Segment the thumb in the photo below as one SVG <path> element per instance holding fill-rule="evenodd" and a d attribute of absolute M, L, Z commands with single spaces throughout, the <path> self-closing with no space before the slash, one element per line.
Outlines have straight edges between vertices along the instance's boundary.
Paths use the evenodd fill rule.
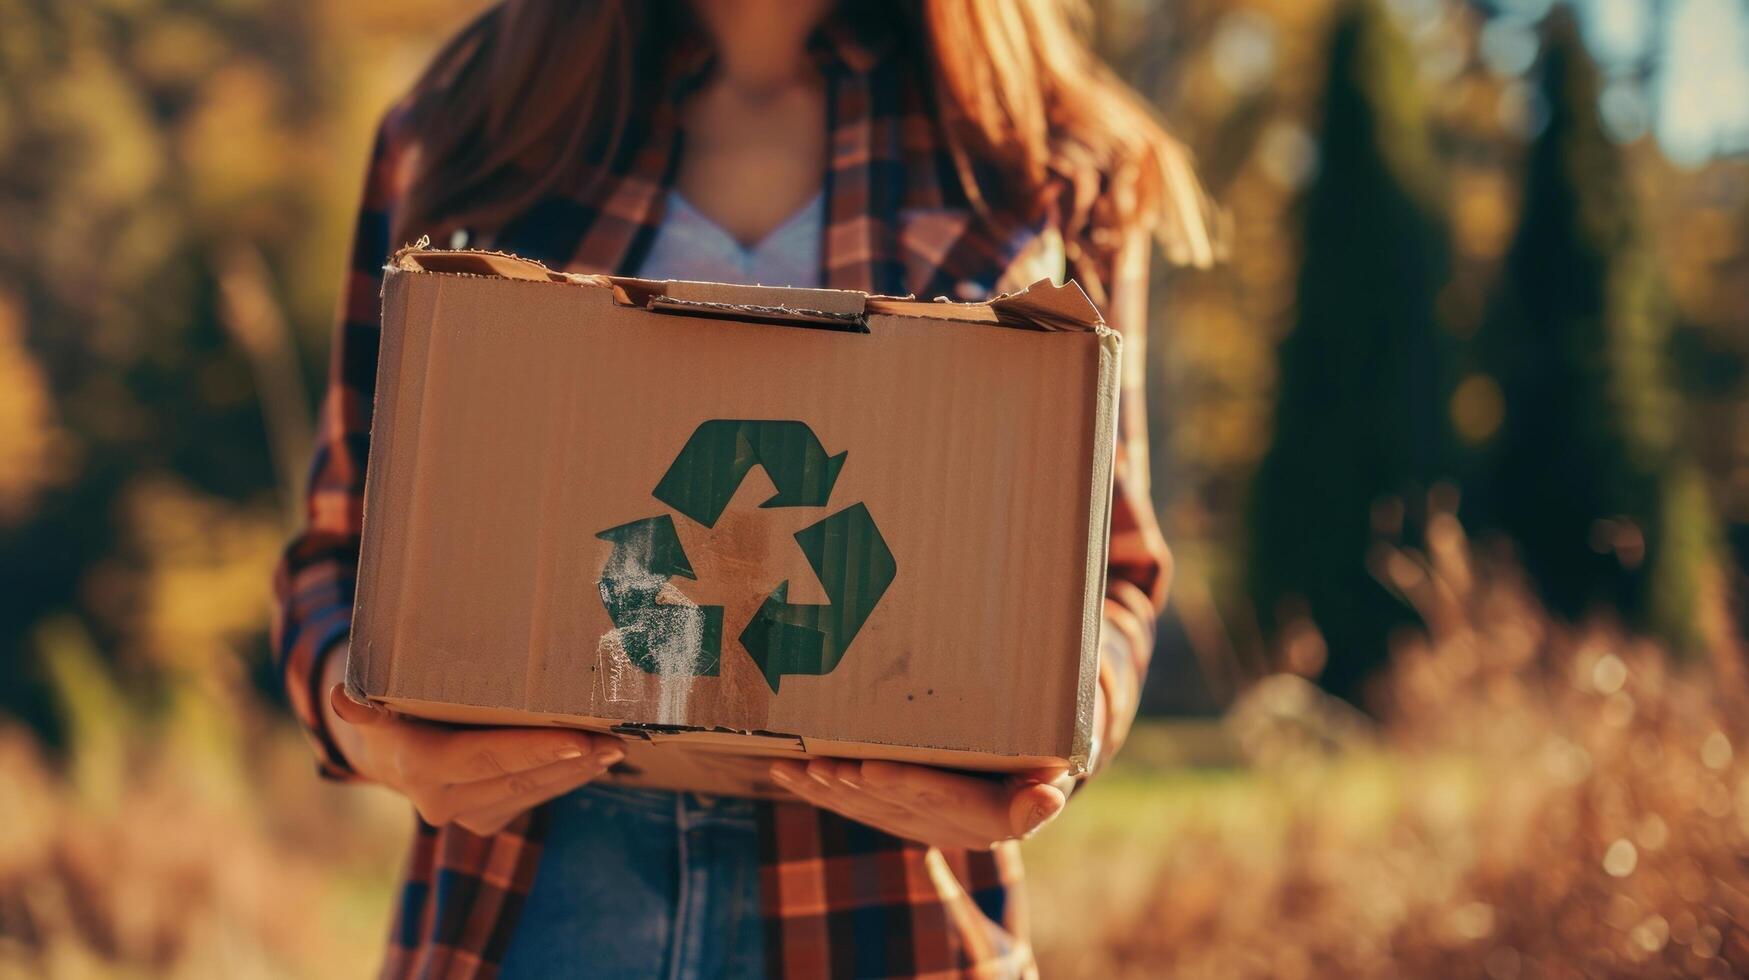
<path fill-rule="evenodd" d="M 1066 800 L 1065 794 L 1054 786 L 1044 783 L 1035 783 L 1027 786 L 1012 797 L 1008 814 L 1011 829 L 1015 836 L 1025 838 L 1056 817 L 1064 807 Z"/>
<path fill-rule="evenodd" d="M 368 726 L 382 723 L 390 717 L 389 712 L 385 709 L 355 700 L 346 690 L 344 683 L 335 683 L 330 690 L 330 703 L 335 713 L 342 721 L 355 726 Z"/>
<path fill-rule="evenodd" d="M 1010 786 L 1018 788 L 1038 784 L 1055 785 L 1061 788 L 1070 771 L 1065 767 L 1057 766 L 1022 771 L 1011 774 L 1008 780 Z"/>

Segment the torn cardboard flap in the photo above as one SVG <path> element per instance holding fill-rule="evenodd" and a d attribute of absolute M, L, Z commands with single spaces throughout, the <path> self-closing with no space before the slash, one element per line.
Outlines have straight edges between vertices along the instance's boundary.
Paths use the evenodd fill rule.
<path fill-rule="evenodd" d="M 490 277 L 611 289 L 619 304 L 664 312 L 771 323 L 792 322 L 865 330 L 866 316 L 874 314 L 981 323 L 1044 331 L 1105 332 L 1104 319 L 1077 283 L 1071 281 L 1058 285 L 1044 278 L 1023 289 L 981 302 L 922 301 L 912 297 L 871 296 L 857 291 L 810 288 L 757 286 L 552 272 L 540 263 L 502 252 L 409 248 L 398 250 L 388 267 L 409 272 Z"/>
<path fill-rule="evenodd" d="M 1071 280 L 1058 286 L 1047 279 L 1041 279 L 1022 290 L 994 298 L 989 304 L 1000 321 L 1012 325 L 1027 325 L 1046 330 L 1079 332 L 1103 328 L 1104 322 L 1097 309 L 1078 284 Z"/>
<path fill-rule="evenodd" d="M 761 793 L 757 770 L 734 758 L 829 754 L 994 771 L 1085 765 L 1090 742 L 1115 435 L 1119 345 L 1078 286 L 1043 283 L 987 303 L 924 302 L 854 293 L 572 275 L 501 253 L 408 249 L 389 264 L 348 684 L 364 696 L 408 714 L 459 724 L 564 724 L 621 734 L 637 751 L 635 785 Z"/>

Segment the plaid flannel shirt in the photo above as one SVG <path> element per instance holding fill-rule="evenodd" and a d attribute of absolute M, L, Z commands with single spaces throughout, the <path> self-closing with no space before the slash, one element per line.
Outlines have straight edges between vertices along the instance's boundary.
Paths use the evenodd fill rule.
<path fill-rule="evenodd" d="M 926 77 L 893 40 L 836 20 L 817 33 L 812 46 L 828 84 L 827 222 L 822 251 L 826 285 L 869 292 L 976 299 L 1068 269 L 1099 302 L 1126 342 L 1100 677 L 1104 706 L 1100 756 L 1108 757 L 1130 726 L 1166 585 L 1168 557 L 1149 500 L 1141 379 L 1147 248 L 1100 248 L 1082 232 L 1105 184 L 1097 172 L 1060 173 L 1050 199 L 983 215 L 972 206 L 930 107 Z M 1015 976 L 1035 973 L 1025 924 L 1018 850 L 1011 842 L 987 852 L 946 851 L 897 838 L 802 803 L 761 803 L 762 899 L 771 974 L 788 977 Z M 274 644 L 292 707 L 311 735 L 325 775 L 351 777 L 323 722 L 322 662 L 348 638 L 361 533 L 361 507 L 379 342 L 381 271 L 391 250 L 389 218 L 406 188 L 410 139 L 395 111 L 379 129 L 359 214 L 309 482 L 305 526 L 290 544 L 277 572 Z M 488 838 L 418 821 L 382 975 L 393 977 L 491 977 L 497 970 L 538 863 L 546 811 L 538 808 Z M 536 258 L 558 269 L 634 274 L 658 224 L 679 149 L 678 100 L 703 76 L 709 54 L 677 54 L 673 85 L 590 194 L 555 194 L 474 242 Z"/>

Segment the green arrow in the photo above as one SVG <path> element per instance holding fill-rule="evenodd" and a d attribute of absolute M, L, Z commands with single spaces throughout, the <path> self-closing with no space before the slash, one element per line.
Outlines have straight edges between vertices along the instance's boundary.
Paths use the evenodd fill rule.
<path fill-rule="evenodd" d="M 847 453 L 829 457 L 815 434 L 804 422 L 789 420 L 748 420 L 716 419 L 700 423 L 654 490 L 653 496 L 705 527 L 713 527 L 754 465 L 762 465 L 778 492 L 761 507 L 825 507 Z"/>
<path fill-rule="evenodd" d="M 678 576 L 696 580 L 696 575 L 686 555 L 671 517 L 667 514 L 631 522 L 599 532 L 595 537 L 614 543 L 614 548 L 603 573 L 603 577 L 626 578 L 654 575 L 665 579 Z"/>
<path fill-rule="evenodd" d="M 824 605 L 792 604 L 787 601 L 788 581 L 779 584 L 767 598 L 739 638 L 775 693 L 784 674 L 826 674 L 834 668 L 897 574 L 896 562 L 864 504 L 858 503 L 798 532 L 795 537 L 831 602 Z"/>
<path fill-rule="evenodd" d="M 717 675 L 720 668 L 722 607 L 658 601 L 672 576 L 696 579 L 670 515 L 663 515 L 619 525 L 596 535 L 614 545 L 598 584 L 601 597 L 629 660 L 642 671 L 661 674 Z"/>

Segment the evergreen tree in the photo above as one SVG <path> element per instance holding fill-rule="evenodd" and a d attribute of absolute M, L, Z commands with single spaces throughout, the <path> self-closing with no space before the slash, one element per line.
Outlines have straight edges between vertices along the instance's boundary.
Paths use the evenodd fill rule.
<path fill-rule="evenodd" d="M 1618 608 L 1632 625 L 1655 629 L 1683 646 L 1694 638 L 1697 598 L 1714 536 L 1705 490 L 1678 445 L 1680 406 L 1669 381 L 1669 315 L 1662 303 L 1653 256 L 1636 223 L 1635 198 L 1621 154 L 1604 133 L 1597 109 L 1599 82 L 1572 15 L 1561 7 L 1546 22 L 1539 86 L 1548 121 L 1530 149 L 1519 226 L 1504 262 L 1499 288 L 1478 338 L 1478 357 L 1499 385 L 1504 404 L 1503 422 L 1486 448 L 1483 478 L 1472 497 L 1471 525 L 1504 533 L 1516 543 L 1519 556 L 1552 611 L 1573 618 L 1598 605 Z"/>
<path fill-rule="evenodd" d="M 1303 204 L 1303 252 L 1295 323 L 1279 349 L 1279 389 L 1273 440 L 1253 484 L 1248 581 L 1261 620 L 1269 631 L 1286 624 L 1288 609 L 1308 613 L 1325 638 L 1329 658 L 1320 679 L 1335 694 L 1355 698 L 1365 677 L 1385 658 L 1387 633 L 1411 614 L 1368 570 L 1380 513 L 1414 513 L 1430 482 L 1448 474 L 1453 443 L 1446 419 L 1455 341 L 1437 321 L 1435 299 L 1446 278 L 1448 256 L 1439 173 L 1425 116 L 1418 102 L 1412 54 L 1379 3 L 1350 4 L 1339 15 L 1333 32 L 1324 100 L 1319 172 Z"/>

